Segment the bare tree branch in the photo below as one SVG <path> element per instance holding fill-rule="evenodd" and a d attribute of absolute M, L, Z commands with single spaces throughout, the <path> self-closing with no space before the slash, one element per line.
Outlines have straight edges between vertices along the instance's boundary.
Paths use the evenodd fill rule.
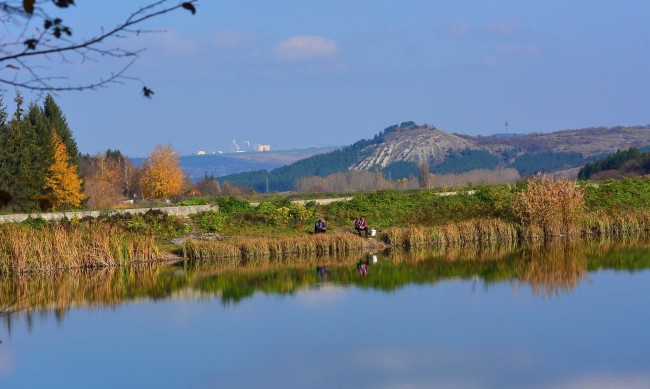
<path fill-rule="evenodd" d="M 87 38 L 78 38 L 74 36 L 71 27 L 64 24 L 62 18 L 52 18 L 44 9 L 46 5 L 66 8 L 75 3 L 71 1 L 40 0 L 36 1 L 0 1 L 0 27 L 8 31 L 13 27 L 22 27 L 21 31 L 9 37 L 0 35 L 0 84 L 16 88 L 40 92 L 53 91 L 75 91 L 92 90 L 134 78 L 126 76 L 126 72 L 140 56 L 142 49 L 131 50 L 119 46 L 107 47 L 108 42 L 146 33 L 159 32 L 154 30 L 143 30 L 136 27 L 147 21 L 181 9 L 195 14 L 197 0 L 178 2 L 171 0 L 159 0 L 145 5 L 128 15 L 125 20 L 107 31 L 101 28 L 98 35 Z M 41 65 L 43 59 L 50 60 L 53 55 L 57 56 L 61 63 L 80 65 L 88 61 L 101 62 L 101 58 L 109 57 L 124 60 L 119 70 L 89 82 L 73 85 L 69 77 L 47 75 L 47 69 Z M 40 21 L 42 27 L 29 25 L 34 21 Z M 154 93 L 147 87 L 145 96 L 149 97 Z M 70 59 L 69 54 L 77 56 L 75 60 Z"/>

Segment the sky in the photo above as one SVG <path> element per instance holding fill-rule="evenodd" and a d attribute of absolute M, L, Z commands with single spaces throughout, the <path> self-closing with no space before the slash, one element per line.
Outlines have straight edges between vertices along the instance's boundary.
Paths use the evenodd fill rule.
<path fill-rule="evenodd" d="M 414 0 L 200 0 L 196 16 L 182 10 L 156 19 L 142 27 L 161 31 L 120 41 L 125 48 L 146 48 L 128 74 L 135 80 L 95 91 L 57 93 L 55 97 L 66 116 L 81 152 L 93 154 L 111 147 L 133 157 L 147 156 L 157 144 L 170 144 L 184 156 L 202 150 L 231 152 L 234 143 L 267 144 L 278 150 L 323 145 L 347 145 L 363 138 L 370 138 L 388 126 L 405 121 L 430 124 L 451 132 L 471 135 L 501 133 L 507 120 L 509 132 L 547 132 L 584 127 L 650 124 L 650 3 L 646 0 L 607 1 L 603 0 L 456 0 L 452 1 Z M 76 1 L 76 6 L 61 13 L 77 35 L 97 33 L 99 26 L 112 27 L 144 1 L 114 2 Z M 106 75 L 117 69 L 115 64 L 103 58 L 75 66 L 70 80 L 80 81 Z M 143 98 L 140 92 L 144 84 L 156 93 L 151 100 Z M 50 58 L 47 66 L 61 66 Z"/>

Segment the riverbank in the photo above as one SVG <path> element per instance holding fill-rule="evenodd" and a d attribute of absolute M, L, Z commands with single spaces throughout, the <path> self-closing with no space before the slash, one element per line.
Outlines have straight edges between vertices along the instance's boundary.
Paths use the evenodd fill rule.
<path fill-rule="evenodd" d="M 0 225 L 0 273 L 51 272 L 65 269 L 114 267 L 173 260 L 212 261 L 235 264 L 285 262 L 300 261 L 302 257 L 335 258 L 344 254 L 378 251 L 387 248 L 451 247 L 469 245 L 485 246 L 557 239 L 577 239 L 594 235 L 616 237 L 650 233 L 650 181 L 646 179 L 607 181 L 595 186 L 539 177 L 519 185 L 471 187 L 471 195 L 465 187 L 453 196 L 441 196 L 436 192 L 425 190 L 414 192 L 382 191 L 360 194 L 351 199 L 325 204 L 284 199 L 262 202 L 255 206 L 244 200 L 231 197 L 216 198 L 213 208 L 183 217 L 150 210 L 142 214 L 125 214 L 103 215 L 95 219 L 87 218 L 48 222 L 41 219 L 28 219 L 25 223 Z M 367 240 L 354 235 L 351 223 L 360 215 L 364 215 L 378 232 L 376 237 Z M 326 219 L 329 228 L 326 234 L 313 235 L 313 223 L 320 217 Z"/>

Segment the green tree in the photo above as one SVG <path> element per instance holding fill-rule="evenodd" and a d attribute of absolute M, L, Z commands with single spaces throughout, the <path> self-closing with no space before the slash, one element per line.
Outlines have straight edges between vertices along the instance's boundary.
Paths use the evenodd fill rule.
<path fill-rule="evenodd" d="M 52 95 L 48 94 L 44 100 L 42 112 L 44 125 L 48 127 L 44 130 L 44 134 L 48 135 L 47 139 L 52 139 L 52 132 L 55 130 L 62 141 L 65 144 L 70 161 L 78 167 L 80 158 L 79 151 L 71 130 L 68 125 L 66 118 L 62 111 L 55 101 Z"/>
<path fill-rule="evenodd" d="M 19 210 L 33 210 L 37 208 L 38 199 L 42 192 L 43 182 L 42 157 L 40 153 L 38 138 L 35 127 L 31 123 L 28 116 L 24 114 L 23 105 L 24 100 L 18 92 L 15 99 L 16 110 L 10 121 L 0 127 L 0 167 L 0 185 L 12 196 L 11 208 Z"/>

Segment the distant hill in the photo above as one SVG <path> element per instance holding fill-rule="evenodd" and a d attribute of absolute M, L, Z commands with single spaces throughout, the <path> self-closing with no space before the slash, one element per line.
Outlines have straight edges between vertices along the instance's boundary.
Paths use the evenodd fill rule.
<path fill-rule="evenodd" d="M 472 170 L 505 167 L 515 168 L 523 176 L 544 172 L 572 171 L 581 166 L 590 158 L 611 154 L 619 150 L 650 145 L 650 126 L 633 127 L 593 128 L 560 131 L 546 134 L 519 134 L 515 136 L 472 136 L 450 133 L 430 125 L 417 125 L 411 121 L 385 128 L 372 139 L 363 139 L 351 145 L 326 153 L 313 156 L 273 170 L 265 169 L 225 176 L 220 179 L 261 191 L 265 190 L 267 183 L 270 190 L 275 191 L 291 190 L 296 179 L 309 176 L 325 177 L 330 174 L 352 169 L 363 170 L 379 170 L 394 179 L 416 175 L 420 164 L 427 163 L 430 171 L 437 174 L 460 173 Z"/>
<path fill-rule="evenodd" d="M 180 156 L 180 165 L 184 172 L 194 181 L 201 179 L 207 174 L 209 176 L 219 177 L 243 172 L 247 172 L 264 169 L 269 170 L 277 168 L 315 155 L 329 152 L 336 149 L 333 147 L 311 147 L 313 148 L 290 150 L 283 150 L 263 152 L 250 152 Z M 134 163 L 139 166 L 142 162 L 142 158 L 133 158 Z"/>
<path fill-rule="evenodd" d="M 633 147 L 642 147 L 650 144 L 650 126 L 623 127 L 618 126 L 609 128 L 605 127 L 565 130 L 549 133 L 534 133 L 513 137 L 479 136 L 457 135 L 465 139 L 476 142 L 477 146 L 492 152 L 497 152 L 505 147 L 517 148 L 526 153 L 557 152 L 569 152 L 580 153 L 586 158 L 595 155 L 607 154 Z"/>

